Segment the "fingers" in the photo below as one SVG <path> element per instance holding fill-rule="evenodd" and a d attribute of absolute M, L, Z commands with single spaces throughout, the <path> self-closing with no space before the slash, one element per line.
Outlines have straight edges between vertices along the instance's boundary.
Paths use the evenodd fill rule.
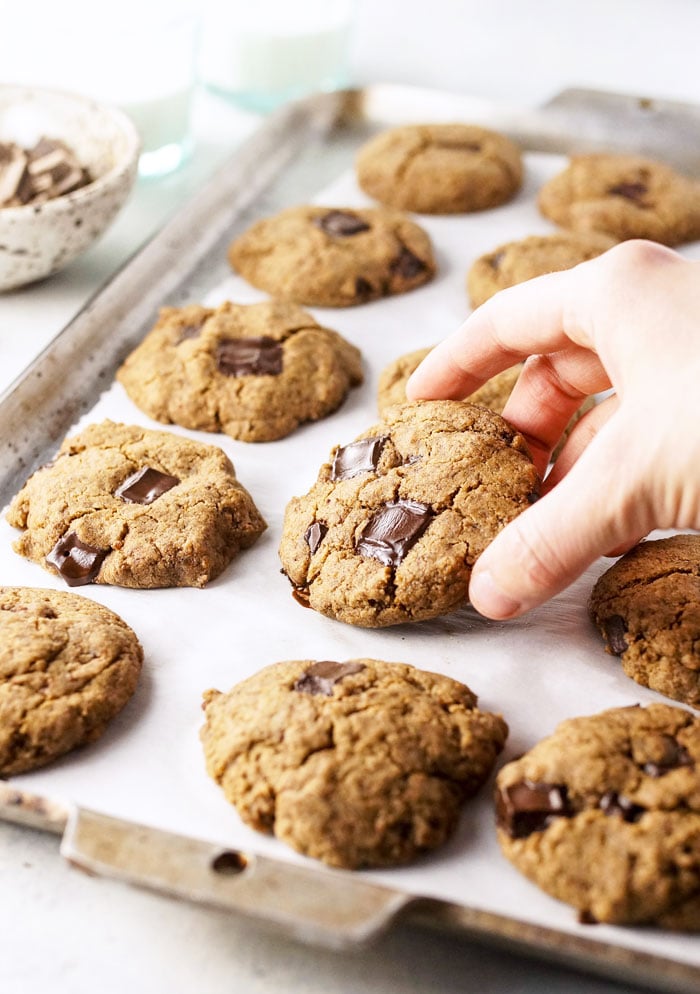
<path fill-rule="evenodd" d="M 609 386 L 607 375 L 594 354 L 578 347 L 572 347 L 572 354 L 565 356 L 562 352 L 551 356 L 533 356 L 528 359 L 503 412 L 503 416 L 525 436 L 538 471 L 543 475 L 553 450 L 586 397 Z M 580 386 L 569 380 L 568 372 L 573 372 Z"/>
<path fill-rule="evenodd" d="M 545 480 L 542 493 L 546 493 L 559 483 L 568 473 L 613 414 L 619 409 L 619 398 L 613 393 L 597 404 L 583 415 L 573 426 L 551 470 Z"/>
<path fill-rule="evenodd" d="M 650 530 L 650 510 L 644 496 L 645 467 L 640 468 L 637 474 L 617 472 L 621 445 L 626 435 L 607 424 L 597 435 L 595 444 L 590 446 L 557 486 L 508 525 L 485 550 L 474 566 L 469 591 L 470 601 L 479 612 L 492 619 L 505 619 L 519 615 L 549 599 L 570 584 L 592 562 L 610 549 L 633 541 Z"/>
<path fill-rule="evenodd" d="M 548 274 L 501 291 L 472 313 L 462 327 L 433 350 L 409 379 L 406 391 L 409 399 L 465 398 L 490 377 L 530 355 L 559 354 L 559 374 L 585 394 L 586 369 L 581 365 L 584 350 L 599 352 L 614 384 L 638 358 L 645 363 L 649 349 L 664 342 L 664 327 L 684 310 L 696 314 L 700 289 L 697 274 L 700 263 L 689 263 L 672 250 L 648 241 L 626 241 L 598 257 L 566 271 Z"/>
<path fill-rule="evenodd" d="M 586 295 L 575 286 L 587 283 L 587 277 L 580 274 L 583 267 L 539 277 L 498 293 L 475 311 L 460 328 L 432 351 L 409 379 L 406 390 L 409 399 L 461 399 L 473 392 L 487 379 L 530 355 L 553 352 L 567 347 L 572 341 L 585 346 L 589 345 L 589 337 L 579 326 L 575 316 L 565 314 L 567 302 Z"/>

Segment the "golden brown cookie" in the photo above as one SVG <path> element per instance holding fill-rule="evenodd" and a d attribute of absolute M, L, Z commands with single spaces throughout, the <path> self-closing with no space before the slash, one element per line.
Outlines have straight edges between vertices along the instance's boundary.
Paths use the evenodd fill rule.
<path fill-rule="evenodd" d="M 73 749 L 99 739 L 112 718 L 123 708 L 134 692 L 142 665 L 143 653 L 136 635 L 116 614 L 90 599 L 66 592 L 28 588 L 0 587 L 0 776 L 23 773 L 42 766 Z"/>
<path fill-rule="evenodd" d="M 34 473 L 11 503 L 7 518 L 11 525 L 24 531 L 13 547 L 18 553 L 58 574 L 71 586 L 97 583 L 133 587 L 203 586 L 221 573 L 239 551 L 253 545 L 266 526 L 250 495 L 237 480 L 233 466 L 221 449 L 169 433 L 105 421 L 65 440 L 54 460 Z"/>
<path fill-rule="evenodd" d="M 599 578 L 592 591 L 589 608 L 593 620 L 603 635 L 607 651 L 620 657 L 624 672 L 635 681 L 676 700 L 700 707 L 700 534 L 683 534 L 664 539 L 643 542 L 622 557 Z"/>
<path fill-rule="evenodd" d="M 542 214 L 561 226 L 580 232 L 600 231 L 619 239 L 646 238 L 668 245 L 674 245 L 700 238 L 700 183 L 682 175 L 666 164 L 632 155 L 588 154 L 573 157 L 567 168 L 544 185 L 540 192 L 538 202 Z"/>
<path fill-rule="evenodd" d="M 392 405 L 407 403 L 405 391 L 407 381 L 418 366 L 433 348 L 429 347 L 403 355 L 386 366 L 380 375 L 378 387 L 377 403 L 380 416 Z M 489 408 L 500 415 L 522 369 L 522 363 L 495 375 L 464 400 Z"/>
<path fill-rule="evenodd" d="M 156 325 L 118 371 L 117 377 L 139 408 L 158 421 L 206 431 L 221 431 L 244 441 L 269 441 L 287 436 L 303 422 L 317 420 L 333 412 L 342 402 L 350 389 L 363 381 L 360 351 L 335 332 L 320 326 L 310 315 L 295 305 L 279 302 L 267 302 L 245 306 L 226 302 L 215 309 L 192 305 L 182 308 L 164 308 Z"/>
<path fill-rule="evenodd" d="M 502 204 L 511 199 L 521 186 L 523 173 L 520 149 L 505 136 L 478 126 L 465 124 L 429 124 L 400 126 L 381 133 L 367 143 L 358 154 L 356 164 L 358 183 L 364 191 L 383 204 L 404 210 L 428 214 L 448 214 L 477 211 Z"/>
<path fill-rule="evenodd" d="M 476 405 L 455 400 L 413 402 L 386 410 L 383 421 L 363 433 L 355 442 L 333 449 L 330 462 L 321 467 L 316 483 L 305 496 L 292 498 L 286 509 L 280 552 L 283 569 L 292 584 L 295 598 L 325 615 L 362 627 L 379 627 L 436 617 L 466 605 L 468 584 L 474 561 L 501 528 L 537 498 L 540 482 L 522 437 L 496 413 Z"/>
<path fill-rule="evenodd" d="M 301 660 L 272 664 L 224 694 L 212 689 L 203 695 L 206 720 L 201 733 L 208 771 L 245 822 L 258 831 L 272 833 L 299 852 L 335 866 L 351 868 L 401 865 L 444 843 L 456 827 L 462 802 L 476 792 L 489 774 L 507 736 L 507 726 L 500 716 L 477 710 L 475 694 L 453 679 L 403 664 L 355 658 L 346 662 Z"/>
<path fill-rule="evenodd" d="M 700 720 L 685 710 L 662 704 L 618 708 L 561 722 L 555 732 L 517 760 L 506 765 L 497 776 L 498 839 L 505 855 L 522 873 L 548 893 L 578 909 L 584 920 L 620 924 L 655 924 L 666 928 L 699 931 L 700 925 Z"/>
<path fill-rule="evenodd" d="M 231 266 L 253 285 L 280 299 L 306 305 L 337 307 L 351 306 L 417 288 L 432 279 L 436 269 L 430 238 L 424 230 L 404 215 L 381 208 L 333 208 L 300 205 L 253 224 L 229 246 L 228 256 Z"/>
<path fill-rule="evenodd" d="M 599 232 L 560 232 L 555 234 L 542 236 L 530 236 L 523 239 L 506 243 L 483 255 L 474 262 L 467 275 L 467 289 L 472 307 L 477 308 L 498 291 L 547 273 L 569 269 L 578 264 L 598 256 L 617 243 L 616 239 Z"/>

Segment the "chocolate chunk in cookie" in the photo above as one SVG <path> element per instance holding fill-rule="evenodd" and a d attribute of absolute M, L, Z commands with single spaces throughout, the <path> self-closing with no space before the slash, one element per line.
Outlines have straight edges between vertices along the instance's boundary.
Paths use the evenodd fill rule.
<path fill-rule="evenodd" d="M 365 192 L 386 206 L 428 214 L 448 214 L 476 211 L 496 206 L 510 200 L 521 186 L 523 173 L 520 149 L 505 136 L 478 126 L 461 124 L 402 125 L 381 133 L 361 148 L 356 161 L 358 182 Z"/>
<path fill-rule="evenodd" d="M 38 768 L 76 748 L 96 740 L 130 699 L 136 688 L 142 665 L 143 653 L 136 635 L 116 614 L 92 600 L 71 593 L 29 588 L 0 587 L 0 776 L 10 776 Z"/>
<path fill-rule="evenodd" d="M 348 446 L 336 449 L 308 494 L 292 499 L 286 508 L 280 552 L 282 566 L 299 598 L 319 612 L 352 624 L 373 628 L 436 617 L 465 605 L 473 562 L 504 525 L 527 507 L 539 490 L 539 480 L 522 437 L 497 414 L 479 406 L 457 401 L 424 401 L 388 409 L 383 422 L 370 429 Z M 350 468 L 338 473 L 338 463 Z"/>
<path fill-rule="evenodd" d="M 301 205 L 257 222 L 230 245 L 228 255 L 231 266 L 253 285 L 282 300 L 309 305 L 335 307 L 349 306 L 414 289 L 432 279 L 436 269 L 430 238 L 424 230 L 403 214 L 378 208 L 338 209 Z"/>
<path fill-rule="evenodd" d="M 684 710 L 659 703 L 646 708 L 636 706 L 609 710 L 589 717 L 578 717 L 562 722 L 553 734 L 501 770 L 496 781 L 497 833 L 503 853 L 525 875 L 552 896 L 570 904 L 591 920 L 616 924 L 656 924 L 667 928 L 700 931 L 700 720 Z"/>
<path fill-rule="evenodd" d="M 351 388 L 363 382 L 362 362 L 359 350 L 335 332 L 319 325 L 309 314 L 293 304 L 269 302 L 245 306 L 226 302 L 215 309 L 196 306 L 163 309 L 155 326 L 117 372 L 117 377 L 139 408 L 157 420 L 199 430 L 224 433 L 244 441 L 268 441 L 285 437 L 303 423 L 323 418 L 339 407 Z"/>
<path fill-rule="evenodd" d="M 36 471 L 11 503 L 7 521 L 24 532 L 14 545 L 16 552 L 56 573 L 71 586 L 95 583 L 135 587 L 202 586 L 221 573 L 238 552 L 251 546 L 266 527 L 250 495 L 238 481 L 232 465 L 223 450 L 168 433 L 105 421 L 65 440 L 55 460 Z"/>
<path fill-rule="evenodd" d="M 297 851 L 335 866 L 350 868 L 402 865 L 443 844 L 455 829 L 463 802 L 475 793 L 488 776 L 505 741 L 508 727 L 500 716 L 478 710 L 476 697 L 466 686 L 450 678 L 402 664 L 364 658 L 341 662 L 332 660 L 280 662 L 266 667 L 225 693 L 211 690 L 204 695 L 205 724 L 200 732 L 208 771 L 245 822 L 260 832 L 272 833 Z"/>
<path fill-rule="evenodd" d="M 620 658 L 624 672 L 635 681 L 676 700 L 700 707 L 700 534 L 683 534 L 664 539 L 643 542 L 622 557 L 599 578 L 592 591 L 589 608 L 592 619 L 601 631 L 607 651 Z"/>

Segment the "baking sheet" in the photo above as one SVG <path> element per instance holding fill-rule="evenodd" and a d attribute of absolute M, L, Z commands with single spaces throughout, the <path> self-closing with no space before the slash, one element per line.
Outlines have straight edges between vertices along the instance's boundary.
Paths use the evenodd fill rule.
<path fill-rule="evenodd" d="M 453 330 L 469 312 L 464 284 L 467 268 L 478 255 L 509 239 L 554 230 L 533 205 L 537 189 L 565 163 L 558 155 L 528 153 L 524 188 L 512 203 L 480 214 L 418 219 L 434 240 L 440 273 L 432 283 L 409 294 L 349 309 L 309 309 L 321 323 L 337 330 L 363 350 L 366 380 L 335 414 L 276 443 L 252 444 L 171 426 L 167 429 L 224 448 L 270 526 L 259 542 L 235 560 L 225 574 L 204 589 L 137 591 L 91 585 L 78 591 L 116 611 L 134 628 L 144 645 L 146 663 L 137 694 L 99 742 L 40 771 L 12 779 L 21 788 L 69 800 L 111 815 L 209 839 L 246 851 L 314 865 L 276 841 L 247 829 L 205 773 L 199 739 L 201 693 L 211 686 L 224 690 L 268 663 L 283 659 L 372 657 L 408 663 L 447 674 L 468 684 L 479 696 L 481 708 L 502 712 L 512 730 L 500 763 L 524 752 L 565 717 L 664 698 L 624 678 L 617 660 L 607 655 L 585 613 L 591 586 L 610 561 L 600 561 L 562 595 L 522 619 L 504 623 L 489 622 L 467 608 L 439 620 L 375 631 L 350 627 L 300 607 L 291 597 L 289 582 L 280 574 L 277 551 L 284 508 L 290 496 L 306 492 L 334 444 L 345 444 L 376 421 L 376 385 L 382 366 L 400 354 L 437 341 Z M 656 930 L 579 925 L 574 911 L 539 892 L 500 855 L 493 828 L 490 784 L 466 807 L 458 831 L 446 847 L 405 869 L 363 872 L 362 876 L 400 890 L 502 914 L 572 934 L 700 966 L 699 940 Z M 0 575 L 5 583 L 66 589 L 62 581 L 16 555 L 10 546 L 17 533 L 3 519 L 0 525 Z M 119 384 L 113 384 L 77 426 L 105 418 L 164 429 L 137 410 Z M 314 196 L 317 202 L 338 207 L 370 204 L 354 183 L 347 146 L 336 155 L 340 176 Z M 234 275 L 219 279 L 202 294 L 183 292 L 163 303 L 200 300 L 212 306 L 226 299 L 248 304 L 266 297 Z M 700 259 L 700 243 L 682 249 L 687 257 Z"/>

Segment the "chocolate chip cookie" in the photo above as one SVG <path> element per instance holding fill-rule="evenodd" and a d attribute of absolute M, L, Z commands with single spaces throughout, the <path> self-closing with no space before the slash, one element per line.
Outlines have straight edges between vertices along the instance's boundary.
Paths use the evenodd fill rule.
<path fill-rule="evenodd" d="M 477 791 L 489 774 L 508 734 L 502 717 L 476 709 L 476 697 L 463 683 L 404 664 L 356 658 L 346 662 L 305 660 L 275 663 L 224 693 L 212 689 L 204 695 L 206 722 L 201 731 L 207 769 L 244 821 L 258 831 L 272 833 L 295 850 L 334 866 L 352 868 L 401 865 L 445 842 L 455 828 L 463 802 Z"/>
<path fill-rule="evenodd" d="M 645 238 L 669 245 L 674 245 L 700 238 L 700 183 L 678 173 L 668 165 L 633 155 L 589 154 L 573 157 L 567 168 L 544 185 L 539 194 L 538 203 L 542 214 L 561 226 L 580 232 L 600 231 L 619 239 Z"/>
<path fill-rule="evenodd" d="M 504 854 L 519 870 L 549 894 L 578 908 L 584 920 L 620 924 L 656 924 L 670 929 L 700 930 L 700 721 L 689 712 L 663 703 L 646 707 L 615 708 L 596 715 L 569 719 L 522 757 L 504 767 L 498 775 L 496 793 L 498 836 Z"/>
<path fill-rule="evenodd" d="M 303 422 L 317 420 L 331 413 L 341 404 L 351 387 L 363 382 L 362 364 L 359 350 L 335 332 L 320 326 L 310 315 L 295 305 L 279 302 L 267 302 L 245 306 L 226 302 L 215 309 L 196 306 L 163 309 L 156 325 L 118 371 L 117 377 L 139 408 L 158 421 L 206 431 L 222 431 L 239 440 L 260 442 L 278 439 L 288 435 Z"/>
<path fill-rule="evenodd" d="M 135 691 L 142 664 L 143 653 L 136 635 L 116 614 L 90 599 L 66 592 L 28 588 L 0 587 L 0 775 L 7 776 L 26 772 L 45 765 L 69 751 L 98 739 L 114 716 L 123 708 Z"/>
<path fill-rule="evenodd" d="M 64 441 L 55 459 L 35 472 L 12 501 L 7 516 L 9 523 L 24 532 L 13 546 L 18 553 L 58 574 L 70 586 L 97 583 L 142 588 L 203 585 L 220 574 L 239 551 L 252 545 L 266 526 L 250 495 L 238 481 L 232 465 L 223 450 L 168 433 L 106 421 L 86 428 L 79 434 Z"/>
<path fill-rule="evenodd" d="M 497 414 L 475 404 L 445 400 L 415 402 L 387 409 L 382 422 L 363 433 L 355 442 L 333 449 L 330 462 L 322 466 L 316 483 L 305 496 L 293 498 L 286 508 L 280 552 L 283 570 L 290 580 L 296 600 L 326 615 L 362 627 L 379 627 L 436 617 L 466 604 L 469 578 L 476 558 L 506 523 L 537 499 L 540 482 L 522 436 Z"/>
<path fill-rule="evenodd" d="M 254 224 L 230 245 L 228 255 L 231 266 L 253 285 L 280 299 L 306 305 L 341 307 L 360 304 L 386 296 L 406 292 L 422 285 L 432 279 L 436 269 L 430 238 L 424 230 L 404 215 L 379 208 L 361 209 L 302 206 L 289 209 Z"/>
<path fill-rule="evenodd" d="M 477 308 L 498 291 L 544 274 L 568 269 L 582 262 L 598 256 L 617 243 L 616 239 L 599 232 L 561 232 L 543 236 L 531 236 L 504 244 L 478 258 L 471 267 L 467 276 L 467 289 L 472 307 Z"/>
<path fill-rule="evenodd" d="M 457 123 L 400 126 L 381 133 L 367 143 L 358 154 L 356 164 L 358 183 L 365 192 L 383 204 L 404 210 L 428 214 L 448 214 L 477 211 L 502 204 L 511 199 L 521 186 L 523 174 L 522 158 L 519 148 L 505 136 L 478 126 Z"/>
<path fill-rule="evenodd" d="M 700 707 L 700 534 L 683 534 L 664 539 L 643 542 L 626 554 L 601 576 L 593 588 L 589 606 L 591 617 L 602 633 L 607 651 L 620 657 L 624 672 L 635 681 L 676 700 Z"/>
<path fill-rule="evenodd" d="M 401 356 L 386 366 L 380 375 L 377 399 L 379 413 L 382 417 L 386 409 L 393 405 L 407 403 L 405 391 L 406 384 L 411 375 L 432 349 L 424 348 Z M 522 368 L 521 363 L 492 377 L 471 395 L 464 399 L 488 408 L 500 414 L 504 408 Z"/>

